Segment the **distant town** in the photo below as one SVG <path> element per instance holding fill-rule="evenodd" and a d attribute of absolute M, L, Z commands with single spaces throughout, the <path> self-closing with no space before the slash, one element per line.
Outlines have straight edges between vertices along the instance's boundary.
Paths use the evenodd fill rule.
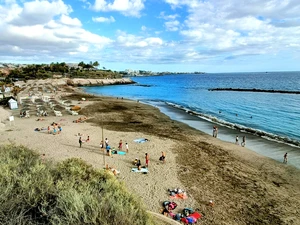
<path fill-rule="evenodd" d="M 20 69 L 25 68 L 29 66 L 34 65 L 51 66 L 51 64 L 64 64 L 64 66 L 66 66 L 71 70 L 76 70 L 81 69 L 79 70 L 100 71 L 108 71 L 121 74 L 123 77 L 130 76 L 154 76 L 159 75 L 180 74 L 204 74 L 204 72 L 168 72 L 170 71 L 156 72 L 143 70 L 139 70 L 127 69 L 123 71 L 113 71 L 104 67 L 100 67 L 100 64 L 96 61 L 95 63 L 91 62 L 88 64 L 84 64 L 83 62 L 77 63 L 62 63 L 40 64 L 26 64 L 10 63 L 6 63 L 0 62 L 0 75 L 1 77 L 9 75 L 10 71 L 17 69 Z"/>

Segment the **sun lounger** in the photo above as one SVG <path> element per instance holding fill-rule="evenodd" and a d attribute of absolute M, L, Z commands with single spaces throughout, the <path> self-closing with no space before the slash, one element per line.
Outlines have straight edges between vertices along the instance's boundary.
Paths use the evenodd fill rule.
<path fill-rule="evenodd" d="M 56 111 L 54 110 L 55 117 L 56 116 L 62 116 L 62 113 L 60 111 Z"/>

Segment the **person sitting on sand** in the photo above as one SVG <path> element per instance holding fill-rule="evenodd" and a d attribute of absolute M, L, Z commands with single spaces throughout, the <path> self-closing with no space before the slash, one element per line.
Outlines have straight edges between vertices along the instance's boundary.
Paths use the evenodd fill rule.
<path fill-rule="evenodd" d="M 138 170 L 141 170 L 141 162 L 138 158 L 137 165 L 136 163 Z"/>
<path fill-rule="evenodd" d="M 109 167 L 108 164 L 106 164 L 106 168 L 105 169 L 112 172 L 116 177 L 118 173 L 119 174 L 121 172 L 119 171 L 115 168 L 113 167 L 115 166 Z"/>
<path fill-rule="evenodd" d="M 160 158 L 158 159 L 161 161 L 164 163 L 165 163 L 165 159 L 166 155 L 165 152 L 162 152 L 162 154 Z"/>
<path fill-rule="evenodd" d="M 133 165 L 137 166 L 138 160 L 138 158 L 135 158 L 134 162 L 133 160 Z"/>
<path fill-rule="evenodd" d="M 89 142 L 90 140 L 89 135 L 86 140 L 86 142 Z"/>

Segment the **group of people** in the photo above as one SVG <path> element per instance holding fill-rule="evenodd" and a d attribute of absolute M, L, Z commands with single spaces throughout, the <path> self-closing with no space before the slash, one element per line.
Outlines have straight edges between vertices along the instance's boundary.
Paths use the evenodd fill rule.
<path fill-rule="evenodd" d="M 243 136 L 242 143 L 241 141 L 241 146 L 244 147 L 246 143 L 246 136 Z M 235 144 L 238 145 L 239 145 L 239 136 L 237 135 L 236 137 Z"/>
<path fill-rule="evenodd" d="M 50 127 L 49 125 L 47 129 L 48 134 L 54 134 L 52 135 L 60 134 L 62 132 L 62 128 L 61 125 L 60 125 L 57 123 L 53 122 Z M 52 125 L 52 130 L 51 128 Z"/>
<path fill-rule="evenodd" d="M 89 137 L 88 135 L 86 140 L 82 140 L 82 138 L 80 135 L 79 139 L 79 143 L 80 149 L 82 147 L 82 143 L 85 142 L 89 142 L 90 140 L 90 135 Z"/>
<path fill-rule="evenodd" d="M 30 116 L 29 111 L 24 111 L 26 110 L 22 111 L 21 109 L 20 114 L 20 118 L 24 118 L 22 117 L 29 118 Z"/>

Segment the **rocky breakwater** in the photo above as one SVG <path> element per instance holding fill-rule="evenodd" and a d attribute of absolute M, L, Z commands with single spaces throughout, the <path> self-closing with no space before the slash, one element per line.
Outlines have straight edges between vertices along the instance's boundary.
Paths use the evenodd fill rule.
<path fill-rule="evenodd" d="M 127 84 L 131 84 L 135 83 L 135 82 L 128 78 L 110 79 L 83 79 L 76 78 L 72 79 L 68 79 L 66 82 L 67 85 L 74 86 L 99 86 L 110 85 Z"/>

